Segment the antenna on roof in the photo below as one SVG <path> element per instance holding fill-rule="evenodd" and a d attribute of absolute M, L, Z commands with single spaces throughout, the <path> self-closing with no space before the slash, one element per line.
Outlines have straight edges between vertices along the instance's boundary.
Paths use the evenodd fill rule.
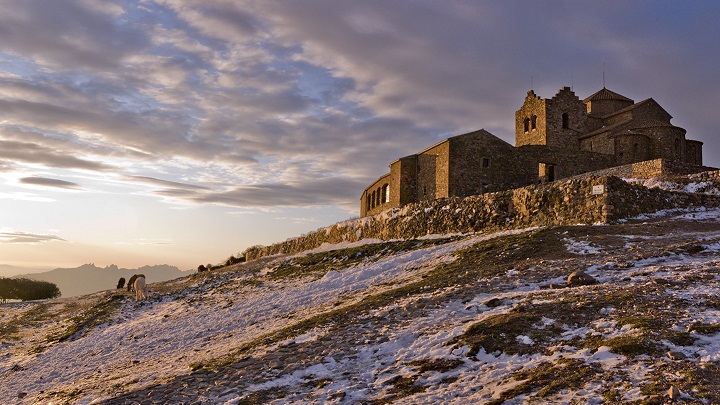
<path fill-rule="evenodd" d="M 530 78 L 531 86 L 530 85 L 532 91 L 533 90 L 534 90 L 533 80 L 533 76 L 531 74 Z"/>
<path fill-rule="evenodd" d="M 605 60 L 603 60 L 602 69 L 603 87 L 604 88 L 606 87 L 605 78 Z"/>
<path fill-rule="evenodd" d="M 571 71 L 571 91 L 574 91 L 574 81 L 572 69 Z"/>

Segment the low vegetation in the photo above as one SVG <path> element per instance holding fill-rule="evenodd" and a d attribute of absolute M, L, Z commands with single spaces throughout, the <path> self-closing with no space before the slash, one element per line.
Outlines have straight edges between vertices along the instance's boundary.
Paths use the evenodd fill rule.
<path fill-rule="evenodd" d="M 438 390 L 470 396 L 479 403 L 548 403 L 589 392 L 608 404 L 662 403 L 670 385 L 684 392 L 686 403 L 715 403 L 720 401 L 717 363 L 698 360 L 701 345 L 720 334 L 718 318 L 706 317 L 698 323 L 689 314 L 720 308 L 720 300 L 706 289 L 691 289 L 717 279 L 717 264 L 708 264 L 700 271 L 679 258 L 709 255 L 706 241 L 676 239 L 672 244 L 661 241 L 670 228 L 662 224 L 638 228 L 631 224 L 548 228 L 501 236 L 471 244 L 462 237 L 384 242 L 284 258 L 267 258 L 245 263 L 236 263 L 170 282 L 155 285 L 145 311 L 168 325 L 185 312 L 215 311 L 230 315 L 246 310 L 240 303 L 262 297 L 291 297 L 280 292 L 311 283 L 319 289 L 338 280 L 356 277 L 363 268 L 383 269 L 404 257 L 423 258 L 366 289 L 341 288 L 320 304 L 301 310 L 271 300 L 263 308 L 277 318 L 242 327 L 256 328 L 252 334 L 226 328 L 205 336 L 204 325 L 193 332 L 205 339 L 189 353 L 175 357 L 184 371 L 145 383 L 116 376 L 103 392 L 128 396 L 125 403 L 140 402 L 160 392 L 189 391 L 202 381 L 204 391 L 227 395 L 239 404 L 296 402 L 359 402 L 371 404 L 421 402 Z M 48 347 L 86 338 L 109 322 L 116 322 L 127 298 L 120 292 L 65 310 L 74 314 L 52 328 L 45 341 Z M 564 285 L 567 275 L 580 269 L 597 276 L 600 281 L 594 285 L 571 288 Z M 70 403 L 85 395 L 76 383 L 42 399 L 65 398 Z M 7 341 L 31 324 L 18 317 L 16 327 L 4 322 L 0 330 Z M 441 260 L 431 255 L 439 249 L 418 250 L 456 242 L 464 246 Z M 25 312 L 28 317 L 41 317 L 48 310 L 41 302 Z M 433 338 L 433 345 L 421 347 L 413 357 L 409 346 Z M 595 249 L 593 254 L 567 248 L 570 242 Z M 209 351 L 215 342 L 225 339 L 223 351 Z M 178 313 L 159 311 L 165 303 Z M 392 350 L 395 338 L 404 350 Z M 670 351 L 685 353 L 684 357 L 669 356 Z M 495 361 L 505 369 L 491 369 Z"/>
<path fill-rule="evenodd" d="M 8 278 L 0 277 L 0 302 L 6 302 L 9 300 L 19 300 L 24 301 L 56 298 L 61 295 L 59 288 L 53 283 L 42 281 L 31 280 L 26 278 Z"/>

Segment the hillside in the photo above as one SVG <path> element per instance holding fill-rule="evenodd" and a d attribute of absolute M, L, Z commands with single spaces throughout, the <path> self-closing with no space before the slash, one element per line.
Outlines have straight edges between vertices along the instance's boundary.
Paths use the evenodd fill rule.
<path fill-rule="evenodd" d="M 0 402 L 72 404 L 195 403 L 247 404 L 264 403 L 445 403 L 519 404 L 524 403 L 665 403 L 669 387 L 677 387 L 680 403 L 720 403 L 720 260 L 720 209 L 666 211 L 610 225 L 531 228 L 488 234 L 439 235 L 413 240 L 369 240 L 324 247 L 292 256 L 274 256 L 176 280 L 150 285 L 150 300 L 139 303 L 124 293 L 104 292 L 75 298 L 3 305 L 0 320 Z M 595 285 L 564 287 L 568 274 L 581 269 L 599 281 Z"/>
<path fill-rule="evenodd" d="M 133 274 L 144 274 L 149 282 L 165 281 L 174 279 L 189 274 L 180 270 L 176 267 L 167 265 L 144 266 L 136 269 L 118 268 L 115 264 L 102 268 L 89 263 L 75 268 L 60 268 L 49 271 L 29 274 L 22 274 L 17 276 L 43 281 L 47 281 L 56 284 L 62 293 L 62 297 L 70 297 L 113 289 L 117 286 L 118 280 L 122 277 L 128 281 Z"/>
<path fill-rule="evenodd" d="M 52 270 L 52 268 L 34 268 L 11 266 L 13 265 L 0 264 L 0 277 L 10 277 L 22 274 Z"/>

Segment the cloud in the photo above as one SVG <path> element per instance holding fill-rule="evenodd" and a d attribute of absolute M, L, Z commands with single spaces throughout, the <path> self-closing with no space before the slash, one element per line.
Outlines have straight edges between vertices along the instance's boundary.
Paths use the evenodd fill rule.
<path fill-rule="evenodd" d="M 126 178 L 132 181 L 137 181 L 150 184 L 173 188 L 192 190 L 209 190 L 208 187 L 194 185 L 171 181 L 159 179 L 151 177 L 145 176 L 138 176 L 126 176 Z"/>
<path fill-rule="evenodd" d="M 0 230 L 0 243 L 7 243 L 30 244 L 35 244 L 53 241 L 64 241 L 66 240 L 56 235 L 38 234 L 5 230 Z"/>
<path fill-rule="evenodd" d="M 719 46 L 710 40 L 720 33 L 708 20 L 717 6 L 688 7 L 617 3 L 610 6 L 561 1 L 527 4 L 520 2 L 421 2 L 368 0 L 360 2 L 267 2 L 216 0 L 173 0 L 121 3 L 96 0 L 68 0 L 57 4 L 36 0 L 13 2 L 0 0 L 7 12 L 0 16 L 0 30 L 4 43 L 0 65 L 7 73 L 0 76 L 0 158 L 6 161 L 0 169 L 8 172 L 21 163 L 117 174 L 127 182 L 158 187 L 154 193 L 167 199 L 251 207 L 340 205 L 353 208 L 362 189 L 388 170 L 391 160 L 419 151 L 446 137 L 483 128 L 512 143 L 515 112 L 532 83 L 539 95 L 550 98 L 561 86 L 573 83 L 580 98 L 601 87 L 602 61 L 606 60 L 610 87 L 637 100 L 654 97 L 689 129 L 688 137 L 706 141 L 706 162 L 719 161 L 720 147 L 708 141 L 715 125 L 709 106 L 717 105 L 710 81 L 715 80 L 713 58 L 720 55 Z M 160 173 L 154 178 L 136 173 Z"/>
<path fill-rule="evenodd" d="M 40 177 L 27 177 L 19 179 L 20 183 L 34 185 L 67 189 L 76 189 L 81 188 L 79 184 L 73 182 L 56 179 Z"/>
<path fill-rule="evenodd" d="M 148 43 L 144 33 L 122 23 L 122 19 L 118 18 L 123 11 L 111 2 L 71 0 L 59 2 L 48 2 L 40 0 L 26 0 L 20 5 L 10 0 L 2 0 L 0 4 L 4 11 L 0 17 L 0 34 L 3 39 L 3 47 L 5 51 L 33 59 L 44 64 L 57 68 L 82 67 L 86 69 L 103 69 L 118 68 L 124 55 L 141 50 Z"/>
<path fill-rule="evenodd" d="M 360 195 L 362 183 L 346 178 L 332 177 L 310 181 L 301 181 L 294 184 L 280 183 L 274 183 L 227 187 L 222 190 L 196 190 L 184 187 L 176 188 L 165 188 L 153 192 L 158 195 L 189 202 L 206 204 L 208 203 L 247 208 L 278 207 L 313 207 L 333 205 L 340 206 L 350 211 L 356 210 Z"/>
<path fill-rule="evenodd" d="M 18 162 L 41 164 L 50 167 L 83 169 L 97 171 L 105 171 L 112 170 L 113 167 L 101 162 L 92 161 L 79 158 L 65 154 L 65 152 L 50 148 L 38 143 L 34 143 L 0 140 L 0 158 Z"/>

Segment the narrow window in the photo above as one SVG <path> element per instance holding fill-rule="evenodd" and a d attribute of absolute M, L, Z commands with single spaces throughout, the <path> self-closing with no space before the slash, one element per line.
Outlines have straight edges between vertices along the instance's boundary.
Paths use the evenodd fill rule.
<path fill-rule="evenodd" d="M 548 182 L 552 182 L 555 181 L 555 166 L 553 165 L 548 165 L 547 168 L 547 180 Z"/>
<path fill-rule="evenodd" d="M 537 116 L 535 115 L 534 114 L 531 118 L 531 129 L 536 129 L 537 123 Z"/>
<path fill-rule="evenodd" d="M 483 158 L 482 161 L 482 167 L 484 168 L 488 168 L 490 163 L 490 162 L 489 158 Z"/>
<path fill-rule="evenodd" d="M 390 201 L 390 192 L 388 184 L 384 184 L 386 185 L 383 185 L 383 203 L 389 203 Z"/>
<path fill-rule="evenodd" d="M 490 188 L 488 183 L 482 183 L 481 188 L 481 193 L 484 194 L 488 193 Z"/>
<path fill-rule="evenodd" d="M 381 197 L 382 199 L 382 192 L 380 187 L 378 187 L 376 191 L 377 191 L 376 198 L 377 198 L 376 203 L 376 205 L 380 206 L 382 202 Z"/>
<path fill-rule="evenodd" d="M 375 208 L 376 204 L 376 191 L 373 191 L 371 195 L 371 200 L 372 204 L 371 208 Z"/>
<path fill-rule="evenodd" d="M 371 196 L 372 195 L 368 194 L 366 196 L 366 211 L 369 211 L 371 208 Z"/>
<path fill-rule="evenodd" d="M 675 154 L 679 154 L 680 150 L 680 140 L 676 138 L 674 141 L 674 150 Z"/>
<path fill-rule="evenodd" d="M 524 132 L 529 132 L 529 120 L 530 119 L 526 118 L 524 120 Z"/>
<path fill-rule="evenodd" d="M 568 129 L 569 127 L 569 117 L 568 113 L 563 113 L 562 116 L 562 128 L 564 129 Z"/>

